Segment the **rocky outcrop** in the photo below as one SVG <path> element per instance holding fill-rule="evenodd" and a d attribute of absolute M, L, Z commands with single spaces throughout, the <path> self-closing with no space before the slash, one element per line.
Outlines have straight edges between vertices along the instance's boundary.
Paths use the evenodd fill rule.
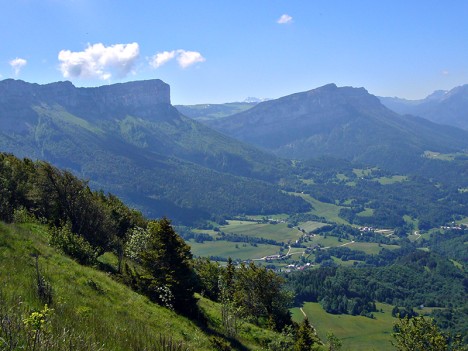
<path fill-rule="evenodd" d="M 73 109 L 79 107 L 88 106 L 88 110 L 94 109 L 98 111 L 122 109 L 124 110 L 145 109 L 150 109 L 159 104 L 170 104 L 170 86 L 159 79 L 115 84 L 93 88 L 77 88 L 70 81 L 52 83 L 43 85 L 29 83 L 19 80 L 8 79 L 0 82 L 0 104 L 4 105 L 13 104 L 31 105 L 36 103 L 53 105 L 54 104 Z"/>

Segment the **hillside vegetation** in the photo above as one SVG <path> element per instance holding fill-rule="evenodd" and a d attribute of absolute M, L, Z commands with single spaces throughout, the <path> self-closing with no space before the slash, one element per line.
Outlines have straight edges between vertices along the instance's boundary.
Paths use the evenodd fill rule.
<path fill-rule="evenodd" d="M 85 182 L 44 162 L 33 163 L 29 160 L 20 160 L 10 155 L 2 155 L 0 173 L 1 188 L 0 197 L 0 219 L 14 224 L 0 223 L 0 277 L 2 285 L 0 340 L 3 349 L 50 350 L 141 350 L 249 350 L 264 347 L 270 350 L 280 340 L 284 340 L 292 346 L 300 341 L 303 334 L 312 335 L 313 329 L 306 324 L 300 327 L 292 322 L 288 309 L 290 296 L 283 288 L 283 279 L 271 271 L 253 264 L 236 267 L 231 264 L 224 268 L 209 261 L 193 261 L 190 249 L 174 230 L 168 219 L 147 220 L 140 213 L 128 208 L 114 196 L 91 191 Z M 212 298 L 214 302 L 195 296 L 196 291 Z M 283 337 L 277 333 L 287 327 L 291 334 Z"/>

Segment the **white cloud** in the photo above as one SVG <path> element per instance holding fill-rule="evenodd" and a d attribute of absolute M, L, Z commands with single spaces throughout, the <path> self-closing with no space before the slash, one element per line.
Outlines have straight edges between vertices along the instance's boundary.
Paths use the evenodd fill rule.
<path fill-rule="evenodd" d="M 443 74 L 441 75 L 447 76 L 451 73 L 447 70 L 443 70 L 441 73 Z"/>
<path fill-rule="evenodd" d="M 196 63 L 206 61 L 206 60 L 199 52 L 193 51 L 178 50 L 177 52 L 178 56 L 177 55 L 177 60 L 179 64 L 182 68 L 186 68 Z"/>
<path fill-rule="evenodd" d="M 287 24 L 292 22 L 293 18 L 287 14 L 283 14 L 277 21 L 278 24 Z"/>
<path fill-rule="evenodd" d="M 20 58 L 16 58 L 12 60 L 9 63 L 13 70 L 14 70 L 15 76 L 18 76 L 22 68 L 27 64 L 27 60 Z"/>
<path fill-rule="evenodd" d="M 181 68 L 186 68 L 196 63 L 206 61 L 206 59 L 202 56 L 200 52 L 192 51 L 188 51 L 180 49 L 178 50 L 160 52 L 153 56 L 150 62 L 151 66 L 157 68 L 175 58 Z"/>
<path fill-rule="evenodd" d="M 157 54 L 153 56 L 152 61 L 149 63 L 155 68 L 157 68 L 166 63 L 175 57 L 176 51 L 165 51 L 163 52 L 157 53 Z"/>
<path fill-rule="evenodd" d="M 134 65 L 139 55 L 139 46 L 137 42 L 126 44 L 117 44 L 106 47 L 101 43 L 90 45 L 83 51 L 79 52 L 73 52 L 69 50 L 61 50 L 58 55 L 59 62 L 61 60 L 60 69 L 65 78 L 96 78 L 106 80 L 115 75 L 119 77 L 124 77 L 131 72 Z"/>

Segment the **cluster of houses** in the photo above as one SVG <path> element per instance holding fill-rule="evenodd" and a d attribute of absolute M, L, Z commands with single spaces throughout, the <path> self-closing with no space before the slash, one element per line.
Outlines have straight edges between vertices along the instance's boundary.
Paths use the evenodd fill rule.
<path fill-rule="evenodd" d="M 454 225 L 450 226 L 442 226 L 439 228 L 446 230 L 461 230 L 463 229 L 462 226 Z"/>
<path fill-rule="evenodd" d="M 309 268 L 313 266 L 314 265 L 308 262 L 302 265 L 300 264 L 290 264 L 285 268 L 281 269 L 282 272 L 288 273 L 294 270 L 301 270 L 301 271 L 307 268 Z"/>

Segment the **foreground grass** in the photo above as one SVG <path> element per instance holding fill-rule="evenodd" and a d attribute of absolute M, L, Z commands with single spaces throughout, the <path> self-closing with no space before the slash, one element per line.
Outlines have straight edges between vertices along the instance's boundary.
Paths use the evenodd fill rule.
<path fill-rule="evenodd" d="M 80 265 L 64 256 L 48 245 L 46 229 L 42 226 L 29 224 L 17 225 L 0 224 L 0 315 L 21 309 L 22 313 L 18 319 L 18 325 L 23 325 L 22 321 L 34 311 L 41 311 L 45 305 L 37 297 L 36 270 L 36 255 L 38 259 L 40 272 L 52 288 L 52 302 L 49 307 L 53 308 L 52 328 L 54 332 L 66 331 L 70 334 L 77 335 L 83 347 L 75 350 L 162 350 L 156 343 L 161 337 L 172 340 L 183 347 L 163 350 L 218 350 L 220 346 L 212 341 L 216 339 L 233 346 L 239 350 L 260 350 L 259 342 L 265 342 L 275 333 L 252 326 L 242 332 L 241 340 L 228 339 L 224 336 L 217 320 L 219 306 L 205 299 L 199 301 L 202 310 L 207 310 L 209 322 L 202 327 L 194 322 L 152 302 L 111 278 L 108 273 Z M 255 334 L 248 334 L 251 329 Z M 113 260 L 104 257 L 108 262 Z"/>
<path fill-rule="evenodd" d="M 375 319 L 360 316 L 342 315 L 335 315 L 326 313 L 322 308 L 319 303 L 305 303 L 303 309 L 309 320 L 316 330 L 321 340 L 326 340 L 326 333 L 331 330 L 343 343 L 343 351 L 373 350 L 386 351 L 390 351 L 394 349 L 390 342 L 393 325 L 396 319 L 391 316 L 392 306 L 379 303 L 376 304 L 378 310 L 382 309 L 383 312 L 374 312 Z M 293 318 L 296 322 L 300 322 L 304 317 L 299 308 L 292 309 Z"/>
<path fill-rule="evenodd" d="M 34 225 L 25 225 L 17 226 L 0 224 L 1 241 L 0 246 L 0 279 L 3 293 L 6 301 L 19 300 L 31 310 L 40 310 L 43 306 L 36 296 L 35 277 L 35 260 L 33 255 L 38 255 L 39 269 L 53 288 L 53 302 L 51 307 L 55 310 L 56 323 L 103 345 L 105 350 L 130 350 L 141 349 L 162 334 L 183 342 L 190 348 L 198 350 L 209 350 L 213 349 L 208 336 L 194 323 L 170 310 L 151 303 L 147 298 L 132 291 L 127 287 L 111 279 L 106 273 L 82 266 L 58 253 L 47 244 L 45 229 Z"/>

